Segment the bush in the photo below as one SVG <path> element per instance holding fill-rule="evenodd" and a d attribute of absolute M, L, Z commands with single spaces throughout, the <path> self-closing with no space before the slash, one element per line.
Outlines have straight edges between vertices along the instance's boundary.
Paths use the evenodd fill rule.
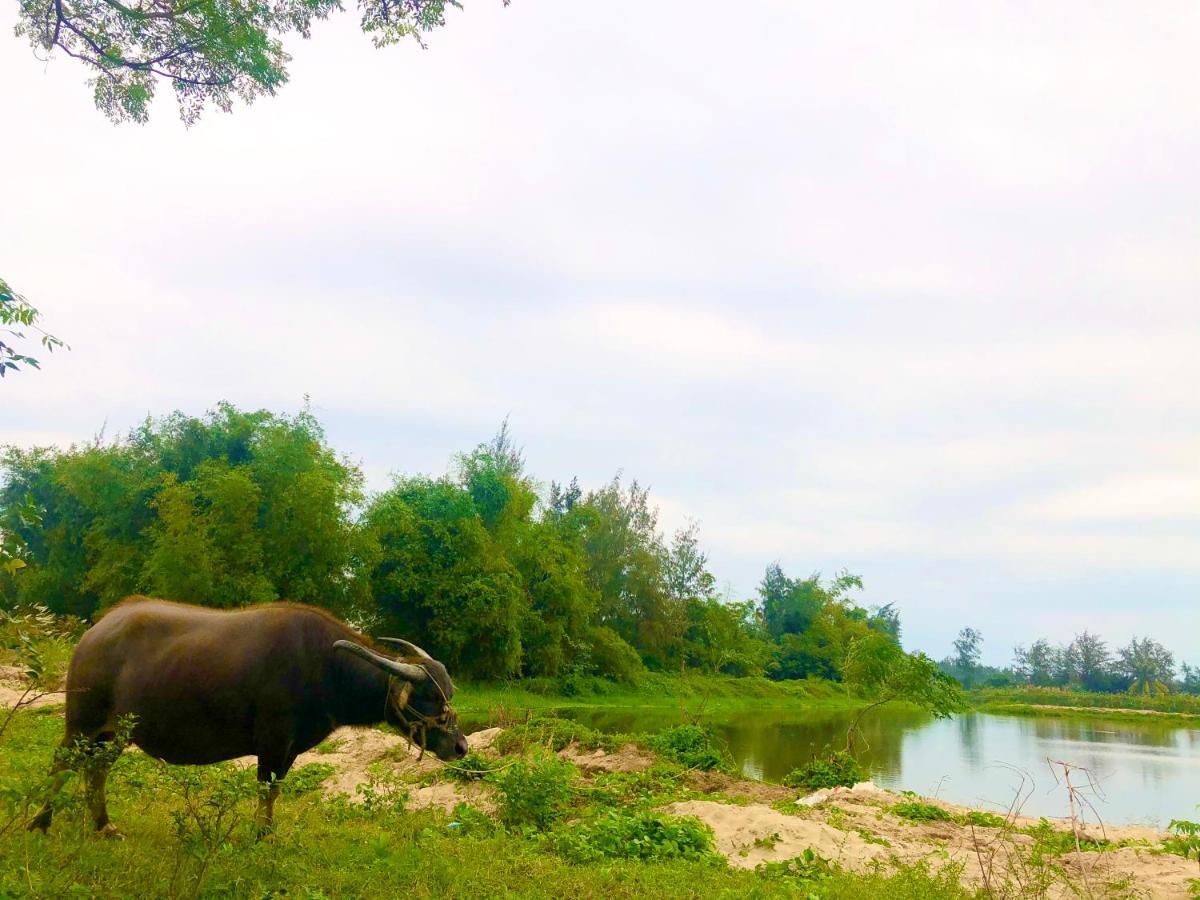
<path fill-rule="evenodd" d="M 615 750 L 619 742 L 613 736 L 604 734 L 574 721 L 548 716 L 534 718 L 529 721 L 507 729 L 497 736 L 493 747 L 501 754 L 516 752 L 533 745 L 540 745 L 552 751 L 561 750 L 573 742 L 586 749 L 604 749 L 608 751 Z"/>
<path fill-rule="evenodd" d="M 805 789 L 810 791 L 833 788 L 839 786 L 850 787 L 869 778 L 869 774 L 858 762 L 852 754 L 846 751 L 836 751 L 825 757 L 813 759 L 789 773 L 782 782 L 785 786 Z"/>
<path fill-rule="evenodd" d="M 996 814 L 984 811 L 972 810 L 961 817 L 962 823 L 970 826 L 997 828 L 1003 827 L 1007 824 L 1007 820 L 1003 817 Z"/>
<path fill-rule="evenodd" d="M 646 671 L 638 652 L 612 629 L 604 625 L 592 629 L 588 636 L 590 644 L 590 661 L 593 669 L 616 681 L 631 683 L 636 682 Z"/>
<path fill-rule="evenodd" d="M 281 783 L 282 792 L 286 795 L 300 795 L 319 788 L 321 784 L 335 773 L 335 767 L 327 763 L 310 763 L 292 771 Z"/>
<path fill-rule="evenodd" d="M 494 781 L 500 796 L 498 812 L 500 819 L 506 826 L 520 827 L 531 826 L 540 829 L 545 829 L 563 816 L 573 796 L 573 782 L 577 774 L 575 767 L 553 756 L 548 755 L 531 761 L 522 760 L 495 774 Z"/>
<path fill-rule="evenodd" d="M 611 810 L 591 822 L 574 824 L 554 835 L 553 846 L 559 854 L 574 862 L 585 863 L 607 858 L 639 859 L 644 861 L 676 859 L 719 859 L 712 849 L 712 831 L 694 817 L 674 817 L 648 812 L 632 812 L 624 810 Z"/>
<path fill-rule="evenodd" d="M 732 767 L 728 756 L 716 747 L 708 731 L 696 725 L 679 725 L 662 731 L 646 740 L 647 746 L 667 758 L 690 768 L 705 770 L 728 770 Z"/>
<path fill-rule="evenodd" d="M 895 804 L 889 808 L 890 812 L 897 816 L 913 821 L 923 822 L 936 821 L 950 821 L 954 818 L 948 811 L 937 805 L 919 801 L 908 801 Z"/>
<path fill-rule="evenodd" d="M 450 777 L 456 780 L 466 782 L 483 780 L 495 767 L 495 762 L 475 751 L 471 751 L 455 763 L 443 766 L 443 770 L 448 773 Z"/>

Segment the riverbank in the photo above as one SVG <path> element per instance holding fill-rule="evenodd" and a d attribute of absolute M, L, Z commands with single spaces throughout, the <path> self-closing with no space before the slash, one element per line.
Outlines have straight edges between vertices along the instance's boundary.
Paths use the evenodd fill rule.
<path fill-rule="evenodd" d="M 775 681 L 764 678 L 711 675 L 646 673 L 635 683 L 620 683 L 597 677 L 574 679 L 524 679 L 507 682 L 461 683 L 456 685 L 455 705 L 461 712 L 484 713 L 494 710 L 538 710 L 601 707 L 620 707 L 630 709 L 680 709 L 692 715 L 740 709 L 749 705 L 761 709 L 783 709 L 815 706 L 850 709 L 861 706 L 864 700 L 848 692 L 840 683 L 819 679 Z"/>
<path fill-rule="evenodd" d="M 402 892 L 422 896 L 802 897 L 964 900 L 991 885 L 991 896 L 1024 896 L 1037 880 L 1048 897 L 1066 897 L 1086 883 L 1093 897 L 1128 897 L 1133 884 L 1150 897 L 1186 898 L 1195 863 L 1163 851 L 1163 834 L 1149 829 L 1085 829 L 1079 853 L 1065 823 L 1030 820 L 998 810 L 975 810 L 865 785 L 811 793 L 682 763 L 673 746 L 618 740 L 563 720 L 537 719 L 514 727 L 481 729 L 469 737 L 472 754 L 453 768 L 417 755 L 395 734 L 376 729 L 342 729 L 298 761 L 284 785 L 275 833 L 261 842 L 254 839 L 251 762 L 196 768 L 162 766 L 134 749 L 124 754 L 110 778 L 110 811 L 127 839 L 113 843 L 94 836 L 73 785 L 48 837 L 5 826 L 19 792 L 40 781 L 62 730 L 60 708 L 18 712 L 0 755 L 0 780 L 7 805 L 0 823 L 0 896 L 94 896 L 349 897 Z"/>
<path fill-rule="evenodd" d="M 970 692 L 967 696 L 972 707 L 979 711 L 999 714 L 1056 717 L 1090 717 L 1110 719 L 1141 719 L 1148 716 L 1160 720 L 1200 726 L 1200 698 L 1187 695 L 1171 695 L 1155 697 L 1133 694 L 1107 694 L 1051 688 L 1025 688 L 1017 690 L 1003 689 L 978 689 Z"/>

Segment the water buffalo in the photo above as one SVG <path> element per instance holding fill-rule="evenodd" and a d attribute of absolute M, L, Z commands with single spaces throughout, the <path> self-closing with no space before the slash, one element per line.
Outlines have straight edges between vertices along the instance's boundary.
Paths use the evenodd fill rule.
<path fill-rule="evenodd" d="M 135 715 L 131 740 L 149 755 L 173 764 L 207 764 L 249 755 L 257 756 L 257 777 L 261 787 L 257 818 L 260 828 L 270 827 L 279 786 L 297 755 L 317 745 L 339 726 L 390 723 L 412 742 L 446 760 L 462 757 L 468 748 L 450 703 L 454 689 L 445 667 L 415 645 L 398 639 L 381 639 L 406 651 L 403 659 L 392 659 L 365 637 L 321 609 L 281 601 L 228 612 L 142 597 L 130 597 L 118 604 L 85 633 L 74 652 L 67 676 L 66 726 L 63 746 L 112 740 L 120 717 Z M 116 833 L 108 819 L 104 791 L 107 769 L 89 765 L 87 773 L 88 804 L 97 829 L 107 835 Z M 52 807 L 48 802 L 29 826 L 44 831 L 51 825 Z M 52 796 L 62 785 L 64 763 L 57 762 Z"/>

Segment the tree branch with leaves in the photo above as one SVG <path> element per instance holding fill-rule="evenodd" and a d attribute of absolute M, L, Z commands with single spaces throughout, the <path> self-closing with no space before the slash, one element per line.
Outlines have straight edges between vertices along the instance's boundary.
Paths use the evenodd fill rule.
<path fill-rule="evenodd" d="M 173 88 L 183 122 L 193 124 L 209 102 L 228 112 L 235 97 L 250 102 L 262 95 L 272 95 L 288 80 L 287 65 L 291 58 L 284 50 L 283 39 L 291 34 L 310 37 L 312 23 L 344 8 L 339 0 L 252 0 L 243 4 L 216 0 L 72 0 L 21 0 L 17 35 L 26 37 L 35 49 L 50 53 L 58 51 L 83 63 L 90 71 L 96 106 L 113 121 L 147 122 L 150 104 L 160 83 L 166 82 Z M 361 28 L 379 48 L 410 37 L 421 43 L 423 35 L 443 26 L 446 6 L 462 6 L 457 0 L 358 0 Z"/>
<path fill-rule="evenodd" d="M 17 370 L 24 366 L 40 368 L 39 360 L 18 349 L 16 342 L 30 340 L 25 332 L 36 332 L 34 339 L 49 352 L 66 346 L 63 341 L 43 330 L 38 324 L 40 313 L 26 298 L 12 289 L 4 279 L 0 278 L 0 379 L 8 372 Z"/>

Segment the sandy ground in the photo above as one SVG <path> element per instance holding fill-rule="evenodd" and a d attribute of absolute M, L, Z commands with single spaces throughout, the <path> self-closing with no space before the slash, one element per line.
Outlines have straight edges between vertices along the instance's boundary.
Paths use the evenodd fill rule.
<path fill-rule="evenodd" d="M 30 692 L 30 686 L 20 667 L 0 664 L 0 708 L 11 708 L 21 702 L 24 708 L 32 708 L 65 703 L 65 694 L 60 691 L 42 694 L 37 692 Z"/>
<path fill-rule="evenodd" d="M 1033 841 L 1028 835 L 998 829 L 966 826 L 951 822 L 914 823 L 889 813 L 886 808 L 904 798 L 865 782 L 852 789 L 840 788 L 798 799 L 798 814 L 784 814 L 763 803 L 735 805 L 709 800 L 693 800 L 670 805 L 665 810 L 675 815 L 694 815 L 714 830 L 717 849 L 735 866 L 750 868 L 764 862 L 789 860 L 809 848 L 851 871 L 863 871 L 894 859 L 905 863 L 927 860 L 935 867 L 961 863 L 964 883 L 974 887 L 991 885 L 994 896 L 1022 897 L 1031 894 L 1032 870 L 1022 861 Z M 1144 841 L 1146 845 L 1068 855 L 1057 859 L 1077 891 L 1070 889 L 1065 882 L 1050 889 L 1050 897 L 1086 896 L 1101 897 L 1191 898 L 1190 881 L 1200 875 L 1196 863 L 1174 855 L 1150 852 L 1164 835 L 1155 829 L 1130 827 L 1106 829 L 1107 838 L 1116 841 Z M 957 815 L 968 809 L 922 798 Z M 1022 826 L 1036 823 L 1019 817 L 1012 824 Z"/>

